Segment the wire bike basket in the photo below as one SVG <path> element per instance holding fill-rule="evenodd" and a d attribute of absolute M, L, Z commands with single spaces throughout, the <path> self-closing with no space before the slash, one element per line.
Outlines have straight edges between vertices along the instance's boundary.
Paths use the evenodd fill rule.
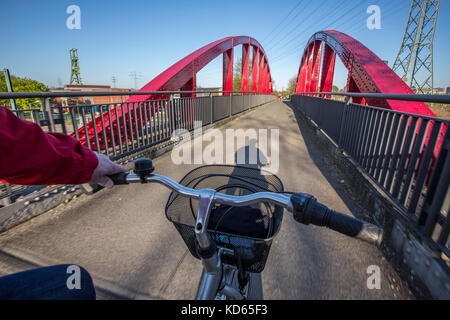
<path fill-rule="evenodd" d="M 225 264 L 240 265 L 248 272 L 258 273 L 263 272 L 273 239 L 279 231 L 283 215 L 283 208 L 269 203 L 262 203 L 258 205 L 243 207 L 233 207 L 221 205 L 214 205 L 209 218 L 208 231 L 211 237 L 219 247 L 224 247 L 234 251 L 234 257 L 225 256 L 221 259 Z M 197 168 L 191 171 L 181 179 L 180 184 L 193 189 L 212 189 L 225 194 L 240 196 L 258 192 L 284 192 L 283 183 L 276 175 L 256 167 L 221 165 L 209 165 Z M 198 200 L 182 196 L 172 191 L 166 205 L 165 212 L 167 219 L 173 223 L 193 256 L 199 260 L 196 250 L 194 228 L 198 207 Z"/>

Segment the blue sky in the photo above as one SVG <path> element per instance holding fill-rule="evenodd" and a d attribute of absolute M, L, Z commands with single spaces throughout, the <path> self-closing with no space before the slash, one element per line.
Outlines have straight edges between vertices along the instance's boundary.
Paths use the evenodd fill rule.
<path fill-rule="evenodd" d="M 177 61 L 200 47 L 218 39 L 232 35 L 248 35 L 260 41 L 267 52 L 276 89 L 286 87 L 289 78 L 296 75 L 305 43 L 314 32 L 325 29 L 336 29 L 355 37 L 392 66 L 398 51 L 406 24 L 411 0 L 257 0 L 199 1 L 113 0 L 79 1 L 73 0 L 41 1 L 1 0 L 0 34 L 2 41 L 0 56 L 0 69 L 9 68 L 12 74 L 30 77 L 51 86 L 57 86 L 59 81 L 66 85 L 69 81 L 70 73 L 69 48 L 78 48 L 82 79 L 85 84 L 101 84 L 112 85 L 112 75 L 117 78 L 117 87 L 125 88 L 134 87 L 134 82 L 130 76 L 131 71 L 139 72 L 138 88 L 142 86 Z M 449 60 L 450 44 L 448 37 L 450 29 L 450 0 L 441 2 L 434 47 L 435 69 L 435 87 L 450 87 L 450 64 Z M 198 73 L 198 84 L 202 86 L 221 86 L 221 58 L 220 56 Z M 367 7 L 374 4 L 381 6 L 382 30 L 367 30 Z M 69 30 L 66 26 L 67 15 L 66 8 L 74 3 L 81 8 L 81 30 Z M 342 88 L 345 84 L 347 72 L 339 61 L 335 74 L 335 84 Z M 241 49 L 237 47 L 234 59 L 239 59 Z"/>

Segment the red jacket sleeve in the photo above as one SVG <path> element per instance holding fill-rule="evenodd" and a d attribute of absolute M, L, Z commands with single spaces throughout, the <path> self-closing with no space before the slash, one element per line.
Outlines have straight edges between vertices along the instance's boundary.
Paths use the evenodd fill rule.
<path fill-rule="evenodd" d="M 0 178 L 12 184 L 31 185 L 74 184 L 79 184 L 88 182 L 98 164 L 98 159 L 94 152 L 81 145 L 79 141 L 67 135 L 58 133 L 45 133 L 38 125 L 28 121 L 21 120 L 6 108 L 0 106 Z"/>

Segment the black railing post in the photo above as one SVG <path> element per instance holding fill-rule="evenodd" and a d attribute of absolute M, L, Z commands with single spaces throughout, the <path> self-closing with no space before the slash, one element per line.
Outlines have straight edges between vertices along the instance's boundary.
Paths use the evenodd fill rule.
<path fill-rule="evenodd" d="M 210 124 L 214 123 L 213 122 L 213 118 L 214 108 L 213 100 L 214 100 L 212 95 L 210 92 L 209 96 L 210 100 Z"/>
<path fill-rule="evenodd" d="M 48 130 L 51 132 L 56 132 L 53 116 L 50 103 L 50 98 L 43 98 L 42 102 L 43 110 L 48 122 Z"/>
<path fill-rule="evenodd" d="M 344 124 L 346 120 L 346 114 L 348 109 L 348 105 L 349 105 L 348 101 L 344 104 L 343 111 L 343 112 L 341 120 L 339 136 L 338 144 L 339 148 L 341 151 L 343 150 L 342 145 L 342 136 L 343 132 Z"/>

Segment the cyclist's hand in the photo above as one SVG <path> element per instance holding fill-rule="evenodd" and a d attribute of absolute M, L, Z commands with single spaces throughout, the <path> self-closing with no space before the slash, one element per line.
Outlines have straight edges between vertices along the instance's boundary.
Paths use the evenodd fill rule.
<path fill-rule="evenodd" d="M 106 156 L 102 154 L 95 152 L 98 159 L 98 164 L 92 175 L 91 179 L 88 183 L 94 184 L 98 184 L 104 187 L 108 188 L 112 188 L 114 184 L 112 180 L 107 176 L 118 173 L 124 172 L 124 168 L 120 165 L 117 164 L 112 161 Z"/>

